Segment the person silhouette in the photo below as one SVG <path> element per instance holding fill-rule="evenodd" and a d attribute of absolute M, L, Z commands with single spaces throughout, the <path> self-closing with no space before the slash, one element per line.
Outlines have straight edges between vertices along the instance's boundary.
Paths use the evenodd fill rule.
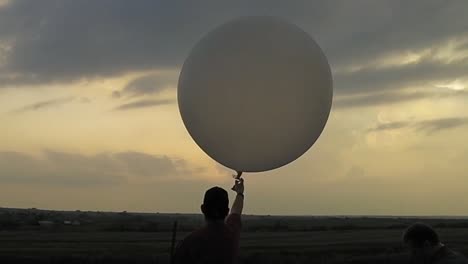
<path fill-rule="evenodd" d="M 415 223 L 408 228 L 404 233 L 403 238 L 403 242 L 409 247 L 411 254 L 410 264 L 468 264 L 468 260 L 463 255 L 448 248 L 447 246 L 440 242 L 438 235 L 433 228 L 428 225 L 421 223 Z"/>
<path fill-rule="evenodd" d="M 230 264 L 235 263 L 239 249 L 239 243 L 241 227 L 241 216 L 243 208 L 244 198 L 244 180 L 241 178 L 237 178 L 232 190 L 236 192 L 236 196 L 229 214 L 229 201 L 227 191 L 219 187 L 213 187 L 206 191 L 201 208 L 205 218 L 205 226 L 191 233 L 180 242 L 177 247 L 174 256 L 174 264 Z"/>

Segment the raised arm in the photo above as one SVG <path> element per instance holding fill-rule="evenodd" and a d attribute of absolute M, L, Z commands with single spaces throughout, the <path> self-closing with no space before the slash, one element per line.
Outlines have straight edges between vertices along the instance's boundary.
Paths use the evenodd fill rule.
<path fill-rule="evenodd" d="M 244 201 L 244 179 L 242 178 L 238 178 L 240 179 L 236 179 L 235 182 L 234 187 L 233 185 L 232 190 L 236 192 L 237 194 L 231 208 L 231 214 L 237 214 L 241 215 L 242 213 Z"/>

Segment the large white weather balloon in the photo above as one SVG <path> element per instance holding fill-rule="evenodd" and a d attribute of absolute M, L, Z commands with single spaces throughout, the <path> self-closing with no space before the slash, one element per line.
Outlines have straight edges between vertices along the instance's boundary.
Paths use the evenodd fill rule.
<path fill-rule="evenodd" d="M 224 24 L 207 34 L 193 47 L 182 68 L 178 84 L 178 104 L 183 121 L 188 131 L 197 144 L 213 159 L 234 170 L 244 172 L 258 172 L 274 169 L 290 163 L 306 152 L 319 137 L 327 121 L 330 112 L 332 100 L 332 78 L 329 65 L 324 54 L 312 37 L 295 25 L 273 17 L 244 17 Z"/>

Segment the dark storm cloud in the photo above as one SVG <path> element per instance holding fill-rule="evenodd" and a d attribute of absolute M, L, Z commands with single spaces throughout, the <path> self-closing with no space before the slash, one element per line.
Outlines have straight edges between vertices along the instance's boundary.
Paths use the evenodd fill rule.
<path fill-rule="evenodd" d="M 90 0 L 35 1 L 17 0 L 0 9 L 0 40 L 10 44 L 11 48 L 6 55 L 6 63 L 0 77 L 2 83 L 18 84 L 25 83 L 32 84 L 110 76 L 126 72 L 150 69 L 172 69 L 182 64 L 190 49 L 202 35 L 221 23 L 236 17 L 248 15 L 272 15 L 282 17 L 298 25 L 314 36 L 328 57 L 332 68 L 364 64 L 380 56 L 435 47 L 453 39 L 461 38 L 468 34 L 468 2 L 461 0 L 446 1 L 430 0 L 407 1 L 403 0 L 311 1 L 304 0 L 290 1 L 217 1 L 159 1 L 147 0 L 135 1 L 113 0 L 94 1 Z M 465 76 L 468 69 L 466 62 L 441 63 L 423 59 L 420 63 L 387 69 L 371 68 L 348 74 L 336 74 L 333 79 L 338 93 L 371 93 L 441 79 L 445 80 Z M 129 88 L 128 92 L 136 94 L 158 91 L 158 86 L 143 85 L 139 88 Z M 456 49 L 467 49 L 462 45 Z M 403 96 L 401 100 L 410 100 Z"/>
<path fill-rule="evenodd" d="M 144 108 L 166 105 L 175 103 L 175 100 L 169 99 L 145 99 L 137 101 L 123 104 L 115 108 L 114 110 L 122 111 L 125 110 L 130 110 Z"/>
<path fill-rule="evenodd" d="M 11 50 L 7 55 L 7 69 L 11 72 L 21 74 L 17 77 L 11 77 L 10 82 L 20 82 L 24 74 L 26 82 L 58 81 L 114 75 L 122 72 L 156 68 L 172 68 L 181 64 L 193 44 L 208 30 L 246 10 L 250 5 L 217 1 L 196 2 L 192 1 L 155 1 L 151 0 L 133 1 L 115 0 L 93 1 L 88 0 L 80 1 L 67 0 L 61 1 L 21 1 L 14 1 L 0 10 L 0 38 L 7 40 L 15 39 Z"/>
<path fill-rule="evenodd" d="M 448 1 L 428 0 L 407 1 L 403 0 L 389 0 L 385 1 L 374 1 L 375 3 L 370 5 L 370 1 L 349 1 L 345 5 L 342 1 L 340 5 L 352 7 L 341 14 L 345 17 L 335 17 L 330 20 L 335 20 L 343 43 L 330 44 L 328 49 L 333 61 L 344 63 L 365 61 L 378 55 L 398 51 L 408 51 L 431 47 L 442 43 L 449 39 L 462 37 L 468 33 L 467 23 L 468 19 L 464 14 L 468 11 L 468 2 L 461 0 Z M 340 22 L 350 23 L 347 25 L 340 25 Z M 347 33 L 342 31 L 348 29 Z"/>
<path fill-rule="evenodd" d="M 30 155 L 17 152 L 0 152 L 0 183 L 22 183 L 45 184 L 53 184 L 73 187 L 115 184 L 122 183 L 129 177 L 133 177 L 156 178 L 166 176 L 175 176 L 181 173 L 189 174 L 193 171 L 185 164 L 183 160 L 174 159 L 166 156 L 159 156 L 136 152 L 125 152 L 109 154 L 105 153 L 89 156 L 79 154 L 53 151 L 44 151 L 44 158 L 37 158 Z"/>
<path fill-rule="evenodd" d="M 409 128 L 429 134 L 433 134 L 434 133 L 465 126 L 468 126 L 468 117 L 449 117 L 447 118 L 443 118 L 427 120 L 417 121 L 412 122 L 410 121 L 400 121 L 380 124 L 368 130 L 370 132 L 401 129 L 404 128 Z"/>

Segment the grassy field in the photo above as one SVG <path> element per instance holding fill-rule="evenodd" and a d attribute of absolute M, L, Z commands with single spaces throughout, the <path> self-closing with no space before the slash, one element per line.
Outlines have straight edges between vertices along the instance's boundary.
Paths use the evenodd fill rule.
<path fill-rule="evenodd" d="M 39 211 L 0 211 L 0 263 L 96 263 L 162 263 L 168 263 L 172 224 L 176 219 L 179 223 L 178 241 L 192 230 L 203 224 L 203 218 L 199 215 L 175 215 L 153 214 L 63 212 Z M 343 263 L 407 263 L 407 254 L 401 243 L 401 237 L 405 227 L 416 221 L 422 221 L 436 226 L 442 240 L 452 248 L 468 255 L 468 228 L 466 219 L 428 218 L 421 219 L 394 217 L 315 217 L 245 216 L 243 222 L 244 226 L 241 241 L 241 252 L 239 263 Z M 53 219 L 55 224 L 47 227 L 34 224 L 34 219 Z M 63 225 L 63 219 L 77 219 L 81 221 L 79 226 Z"/>
<path fill-rule="evenodd" d="M 171 232 L 93 232 L 5 231 L 0 233 L 0 263 L 127 263 L 130 259 L 132 263 L 167 263 L 168 254 L 170 246 Z M 404 263 L 406 256 L 400 240 L 402 230 L 375 230 L 326 231 L 298 232 L 247 232 L 242 234 L 240 263 L 306 263 L 312 260 L 316 263 L 373 263 L 378 260 L 382 260 L 386 263 Z M 440 233 L 445 242 L 464 253 L 468 253 L 468 229 L 442 229 Z M 186 233 L 179 233 L 178 238 L 184 237 Z"/>

